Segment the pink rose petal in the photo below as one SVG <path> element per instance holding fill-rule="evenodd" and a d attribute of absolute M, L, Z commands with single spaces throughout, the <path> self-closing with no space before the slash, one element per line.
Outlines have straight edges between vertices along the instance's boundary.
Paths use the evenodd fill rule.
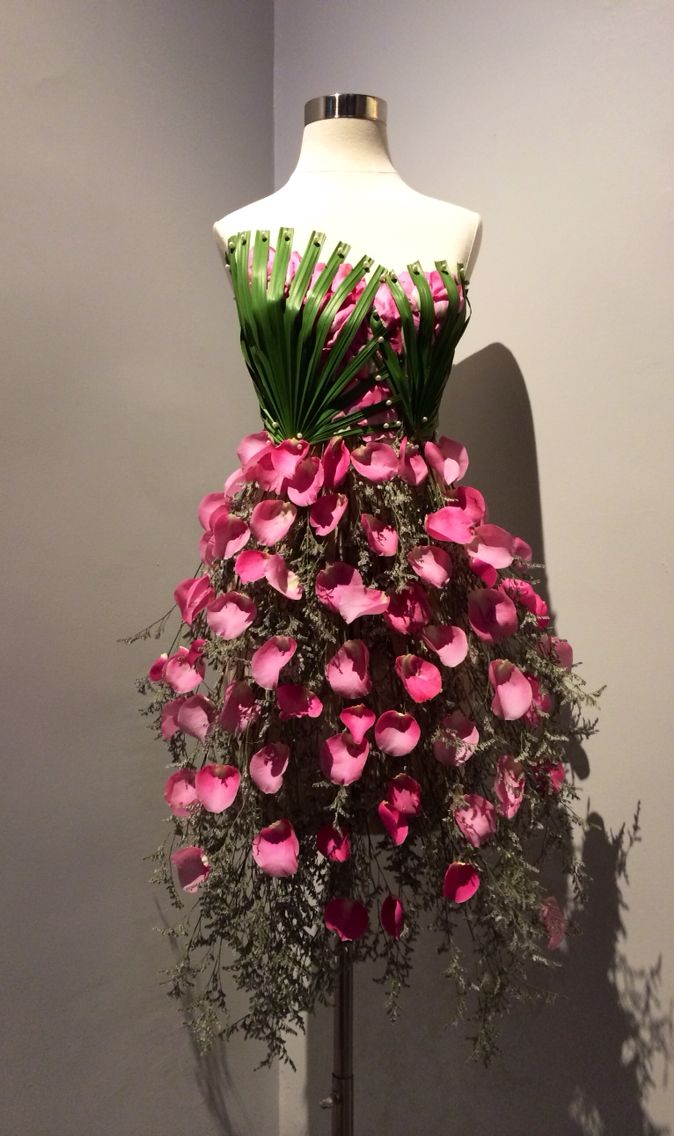
<path fill-rule="evenodd" d="M 430 620 L 432 613 L 432 608 L 424 588 L 420 584 L 414 583 L 391 595 L 384 619 L 392 629 L 406 635 L 418 634 Z"/>
<path fill-rule="evenodd" d="M 294 475 L 288 485 L 287 492 L 288 496 L 296 505 L 305 506 L 312 505 L 317 499 L 323 484 L 323 467 L 319 458 L 315 456 L 306 456 L 298 465 Z"/>
<path fill-rule="evenodd" d="M 350 465 L 350 456 L 348 448 L 342 438 L 333 437 L 328 443 L 323 453 L 322 460 L 324 479 L 324 485 L 326 489 L 335 489 L 344 481 Z"/>
<path fill-rule="evenodd" d="M 450 667 L 455 667 L 461 664 L 467 656 L 468 650 L 468 639 L 462 628 L 452 625 L 429 625 L 422 630 L 421 637 L 426 646 L 435 651 L 443 665 Z"/>
<path fill-rule="evenodd" d="M 421 787 L 418 781 L 406 773 L 401 773 L 388 782 L 387 799 L 390 805 L 406 816 L 418 816 L 421 810 Z"/>
<path fill-rule="evenodd" d="M 328 493 L 320 496 L 310 508 L 309 522 L 319 536 L 327 536 L 336 528 L 345 512 L 348 504 L 346 495 L 339 493 Z"/>
<path fill-rule="evenodd" d="M 531 584 L 527 581 L 515 578 L 508 578 L 501 581 L 501 587 L 510 597 L 523 605 L 526 609 L 534 614 L 539 627 L 546 627 L 549 623 L 549 611 L 547 603 L 536 593 Z"/>
<path fill-rule="evenodd" d="M 442 734 L 433 744 L 433 754 L 440 763 L 448 767 L 457 767 L 464 764 L 473 754 L 479 741 L 479 732 L 474 722 L 466 717 L 460 710 L 456 710 L 442 718 Z"/>
<path fill-rule="evenodd" d="M 361 639 L 346 640 L 329 661 L 326 667 L 326 677 L 333 691 L 347 698 L 355 698 L 369 694 L 372 688 L 372 684 L 369 672 L 369 651 L 365 643 Z"/>
<path fill-rule="evenodd" d="M 358 780 L 362 775 L 369 753 L 369 743 L 365 740 L 357 744 L 349 732 L 345 731 L 326 738 L 321 745 L 319 758 L 321 769 L 326 778 L 336 784 L 346 785 Z"/>
<path fill-rule="evenodd" d="M 545 634 L 540 636 L 537 646 L 541 654 L 565 669 L 570 671 L 573 666 L 573 649 L 568 641 L 557 637 Z"/>
<path fill-rule="evenodd" d="M 270 558 L 270 554 L 259 550 L 248 550 L 239 554 L 236 559 L 234 567 L 236 573 L 242 581 L 247 583 L 256 581 L 265 577 L 268 562 Z"/>
<path fill-rule="evenodd" d="M 177 850 L 171 853 L 170 858 L 171 862 L 175 868 L 179 884 L 185 891 L 192 893 L 205 881 L 211 870 L 204 852 L 202 848 L 192 845 Z"/>
<path fill-rule="evenodd" d="M 491 708 L 495 715 L 505 720 L 515 720 L 523 717 L 531 707 L 533 698 L 531 685 L 520 669 L 512 663 L 503 659 L 496 659 L 489 664 L 488 673 L 488 678 L 494 692 Z"/>
<path fill-rule="evenodd" d="M 221 813 L 230 807 L 237 795 L 240 783 L 240 774 L 237 768 L 228 764 L 219 764 L 207 763 L 196 773 L 195 785 L 198 798 L 203 807 L 211 813 Z"/>
<path fill-rule="evenodd" d="M 434 539 L 464 545 L 470 544 L 473 539 L 473 524 L 466 512 L 456 505 L 449 505 L 427 515 L 424 522 L 425 531 Z"/>
<path fill-rule="evenodd" d="M 316 596 L 321 604 L 334 611 L 338 611 L 337 603 L 341 589 L 354 584 L 362 584 L 362 577 L 359 571 L 351 565 L 341 561 L 336 561 L 317 573 L 315 585 Z"/>
<path fill-rule="evenodd" d="M 417 486 L 423 483 L 428 475 L 428 467 L 417 446 L 410 443 L 407 438 L 403 437 L 400 444 L 398 474 L 408 485 Z"/>
<path fill-rule="evenodd" d="M 184 646 L 180 646 L 175 654 L 168 659 L 164 668 L 164 680 L 177 693 L 188 693 L 194 690 L 201 682 L 205 674 L 205 663 L 199 653 L 195 659 L 192 652 Z"/>
<path fill-rule="evenodd" d="M 452 570 L 452 559 L 448 552 L 436 546 L 430 545 L 421 545 L 413 548 L 407 553 L 407 560 L 414 572 L 426 583 L 434 587 L 441 588 L 450 579 Z"/>
<path fill-rule="evenodd" d="M 206 621 L 213 633 L 226 640 L 231 640 L 240 636 L 253 622 L 257 613 L 256 605 L 252 599 L 243 593 L 236 591 L 230 591 L 221 594 L 209 604 L 206 613 Z M 241 556 L 249 556 L 251 553 L 242 553 Z"/>
<path fill-rule="evenodd" d="M 212 520 L 212 527 L 213 555 L 214 559 L 229 559 L 241 550 L 250 538 L 250 530 L 247 524 L 240 518 L 230 514 L 223 509 L 219 509 L 214 514 Z"/>
<path fill-rule="evenodd" d="M 266 794 L 276 794 L 283 784 L 283 777 L 289 762 L 289 747 L 282 742 L 269 743 L 258 750 L 250 757 L 249 772 L 251 779 L 260 791 Z"/>
<path fill-rule="evenodd" d="M 369 923 L 367 910 L 362 903 L 347 897 L 335 897 L 327 903 L 324 912 L 324 924 L 328 930 L 336 933 L 341 941 L 352 941 L 360 938 L 367 933 Z"/>
<path fill-rule="evenodd" d="M 195 785 L 195 773 L 193 769 L 181 768 L 169 776 L 164 787 L 164 798 L 174 816 L 185 817 L 190 815 L 190 807 L 198 800 Z"/>
<path fill-rule="evenodd" d="M 562 945 L 567 931 L 567 921 L 557 900 L 554 896 L 549 896 L 542 902 L 539 913 L 540 920 L 546 930 L 548 937 L 547 947 L 551 950 L 556 950 Z"/>
<path fill-rule="evenodd" d="M 299 463 L 307 457 L 310 448 L 305 439 L 286 439 L 275 445 L 270 452 L 272 466 L 285 478 L 291 479 L 295 475 Z"/>
<path fill-rule="evenodd" d="M 406 816 L 400 812 L 387 801 L 382 801 L 378 807 L 378 814 L 381 822 L 394 844 L 399 845 L 405 841 L 409 832 L 409 825 Z"/>
<path fill-rule="evenodd" d="M 198 518 L 203 529 L 207 531 L 212 527 L 211 522 L 213 514 L 222 508 L 227 508 L 229 497 L 225 492 L 214 492 L 203 497 L 198 508 Z"/>
<path fill-rule="evenodd" d="M 454 818 L 458 827 L 467 841 L 474 847 L 479 847 L 495 834 L 497 824 L 496 811 L 493 805 L 480 794 L 465 794 L 464 799 L 466 803 L 454 810 Z"/>
<path fill-rule="evenodd" d="M 440 479 L 449 485 L 462 478 L 468 467 L 468 454 L 466 448 L 460 443 L 442 435 L 436 443 L 429 441 L 424 444 L 424 455 L 428 463 Z"/>
<path fill-rule="evenodd" d="M 339 715 L 339 719 L 346 727 L 357 745 L 361 744 L 366 734 L 375 723 L 376 715 L 370 708 L 361 703 L 346 707 Z"/>
<path fill-rule="evenodd" d="M 286 636 L 272 636 L 263 644 L 255 650 L 251 658 L 251 674 L 256 683 L 266 689 L 272 689 L 277 686 L 281 669 L 291 660 L 296 651 L 297 643 L 294 638 Z"/>
<path fill-rule="evenodd" d="M 351 453 L 351 462 L 355 470 L 363 477 L 370 482 L 377 483 L 388 481 L 396 475 L 398 468 L 398 458 L 392 446 L 383 442 L 371 441 L 354 449 Z"/>
<path fill-rule="evenodd" d="M 267 874 L 276 877 L 287 877 L 295 874 L 298 869 L 299 842 L 292 825 L 288 819 L 281 819 L 260 830 L 252 844 L 252 855 L 258 866 Z"/>
<path fill-rule="evenodd" d="M 158 682 L 163 681 L 165 671 L 166 663 L 168 659 L 168 655 L 164 652 L 159 657 L 154 660 L 149 669 L 147 677 L 152 682 Z"/>
<path fill-rule="evenodd" d="M 344 862 L 350 857 L 350 842 L 348 834 L 342 832 L 338 829 L 330 825 L 324 825 L 318 831 L 316 837 L 317 849 L 324 856 L 334 862 Z"/>
<path fill-rule="evenodd" d="M 302 598 L 303 590 L 301 583 L 295 572 L 289 569 L 283 557 L 279 554 L 273 554 L 268 557 L 265 572 L 265 577 L 273 588 L 289 599 L 298 600 Z"/>
<path fill-rule="evenodd" d="M 506 754 L 499 757 L 497 764 L 497 770 L 494 782 L 493 789 L 497 802 L 496 808 L 500 815 L 508 819 L 512 819 L 518 811 L 523 801 L 525 786 L 525 781 L 522 764 L 511 755 Z"/>
<path fill-rule="evenodd" d="M 278 499 L 267 499 L 260 502 L 253 508 L 250 519 L 250 528 L 254 538 L 261 544 L 269 546 L 273 545 L 284 539 L 295 521 L 297 510 L 295 506 L 289 502 Z"/>
<path fill-rule="evenodd" d="M 177 732 L 181 732 L 193 737 L 203 743 L 205 741 L 216 711 L 212 703 L 206 698 L 200 695 L 194 695 L 188 698 L 179 698 L 165 704 L 161 714 L 161 735 L 167 740 Z"/>
<path fill-rule="evenodd" d="M 395 670 L 410 697 L 417 703 L 425 702 L 437 696 L 442 691 L 442 677 L 437 667 L 433 664 L 413 654 L 398 655 L 395 661 Z"/>
<path fill-rule="evenodd" d="M 366 537 L 369 548 L 378 556 L 395 556 L 398 546 L 398 535 L 393 526 L 386 523 L 372 514 L 363 513 L 360 518 Z"/>
<path fill-rule="evenodd" d="M 498 569 L 509 567 L 512 563 L 515 553 L 513 536 L 506 530 L 496 525 L 490 524 L 481 524 L 475 530 L 475 536 L 468 549 L 469 553 L 476 556 L 481 562 L 489 564 Z"/>
<path fill-rule="evenodd" d="M 263 430 L 256 433 L 247 435 L 242 438 L 237 448 L 237 453 L 241 466 L 244 467 L 250 462 L 263 453 L 268 451 L 272 448 L 273 444 L 267 432 Z"/>
<path fill-rule="evenodd" d="M 301 684 L 285 684 L 277 686 L 277 702 L 279 707 L 281 720 L 287 720 L 291 718 L 309 717 L 316 718 L 322 713 L 323 704 L 316 694 Z"/>
<path fill-rule="evenodd" d="M 443 881 L 443 895 L 449 900 L 458 904 L 464 903 L 471 899 L 480 886 L 480 877 L 476 869 L 470 864 L 460 861 L 455 861 L 448 866 Z"/>
<path fill-rule="evenodd" d="M 415 748 L 421 736 L 421 731 L 418 721 L 410 714 L 389 710 L 382 713 L 376 722 L 374 734 L 377 746 L 384 752 L 393 756 L 405 756 Z"/>
<path fill-rule="evenodd" d="M 483 642 L 496 643 L 516 633 L 518 629 L 518 622 L 516 608 L 509 596 L 499 589 L 485 588 L 477 588 L 470 592 L 468 598 L 468 618 L 473 631 Z"/>
<path fill-rule="evenodd" d="M 177 586 L 174 592 L 174 597 L 180 611 L 183 622 L 190 625 L 195 617 L 215 596 L 210 580 L 207 574 L 199 577 L 185 579 Z"/>
<path fill-rule="evenodd" d="M 403 930 L 405 919 L 404 909 L 401 900 L 396 896 L 389 894 L 382 903 L 380 909 L 380 922 L 383 929 L 386 933 L 395 939 L 399 939 Z"/>
<path fill-rule="evenodd" d="M 260 707 L 255 698 L 254 692 L 248 683 L 244 681 L 236 681 L 229 684 L 226 689 L 219 721 L 222 728 L 229 732 L 235 732 L 245 730 L 255 721 L 259 714 Z"/>

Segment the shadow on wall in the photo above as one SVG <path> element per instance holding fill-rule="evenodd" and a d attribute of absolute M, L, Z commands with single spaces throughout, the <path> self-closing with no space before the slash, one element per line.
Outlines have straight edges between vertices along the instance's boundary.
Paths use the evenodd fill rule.
<path fill-rule="evenodd" d="M 419 940 L 411 985 L 401 1001 L 401 1016 L 394 1025 L 385 1017 L 383 989 L 371 981 L 375 968 L 360 966 L 355 975 L 356 1132 L 361 1136 L 410 1136 L 457 1136 L 466 1132 L 515 1136 L 671 1136 L 670 1129 L 656 1128 L 647 1116 L 644 1097 L 659 1064 L 668 1065 L 672 1049 L 672 1012 L 659 1007 L 659 963 L 648 972 L 632 971 L 620 951 L 627 853 L 638 833 L 607 834 L 600 817 L 594 815 L 585 838 L 583 857 L 590 881 L 587 907 L 578 920 L 581 936 L 572 939 L 568 960 L 549 982 L 559 995 L 554 1004 L 511 1014 L 502 1029 L 502 1052 L 488 1069 L 467 1062 L 469 1051 L 462 1028 L 447 1026 L 452 1014 L 451 998 L 431 934 Z M 466 443 L 472 460 L 468 481 L 484 491 L 492 520 L 530 541 L 536 562 L 543 559 L 543 534 L 533 422 L 524 380 L 512 355 L 502 345 L 491 345 L 458 366 L 454 372 L 440 431 Z M 307 1049 L 308 1132 L 313 1136 L 328 1136 L 331 1116 L 318 1103 L 330 1090 L 332 1059 L 332 1012 L 326 1008 L 309 1021 Z M 589 772 L 583 751 L 573 755 L 574 770 L 582 779 Z M 540 590 L 551 600 L 546 579 Z"/>

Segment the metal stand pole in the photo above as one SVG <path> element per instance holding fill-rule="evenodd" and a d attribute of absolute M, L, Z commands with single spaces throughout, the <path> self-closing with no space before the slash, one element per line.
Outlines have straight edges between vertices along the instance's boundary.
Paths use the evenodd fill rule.
<path fill-rule="evenodd" d="M 334 1044 L 332 1090 L 330 1096 L 321 1101 L 321 1107 L 333 1109 L 332 1124 L 332 1136 L 353 1136 L 354 1128 L 353 1088 L 353 962 L 349 943 L 338 944 L 339 960 L 336 985 L 334 1013 Z"/>

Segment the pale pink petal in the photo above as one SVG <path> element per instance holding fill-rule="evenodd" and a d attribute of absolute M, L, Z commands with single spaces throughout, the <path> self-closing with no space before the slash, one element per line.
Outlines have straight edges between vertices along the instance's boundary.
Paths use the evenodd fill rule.
<path fill-rule="evenodd" d="M 321 769 L 327 779 L 337 784 L 346 785 L 358 780 L 362 775 L 369 753 L 369 743 L 365 740 L 358 744 L 354 740 L 349 732 L 345 731 L 326 738 L 321 745 L 319 758 Z"/>
<path fill-rule="evenodd" d="M 508 531 L 494 524 L 480 524 L 475 530 L 475 536 L 468 549 L 469 554 L 497 569 L 502 569 L 511 566 L 515 554 L 514 547 L 514 538 Z"/>
<path fill-rule="evenodd" d="M 266 689 L 272 689 L 277 686 L 281 669 L 290 661 L 296 652 L 297 642 L 293 637 L 283 636 L 273 636 L 255 650 L 251 658 L 251 674 L 256 683 Z"/>
<path fill-rule="evenodd" d="M 206 621 L 213 633 L 227 640 L 239 637 L 253 622 L 257 613 L 257 609 L 254 601 L 243 593 L 235 591 L 230 591 L 220 595 L 208 605 L 206 616 Z M 250 553 L 242 553 L 243 557 Z"/>
<path fill-rule="evenodd" d="M 222 508 L 226 508 L 229 498 L 227 494 L 223 492 L 213 492 L 203 497 L 198 508 L 198 518 L 204 530 L 209 530 L 211 527 L 211 520 L 214 513 Z"/>
<path fill-rule="evenodd" d="M 186 768 L 178 770 L 169 776 L 164 787 L 164 797 L 173 815 L 180 817 L 186 817 L 190 815 L 190 807 L 197 801 L 197 794 L 195 786 L 195 770 Z"/>
<path fill-rule="evenodd" d="M 322 714 L 323 704 L 316 694 L 306 687 L 300 684 L 282 684 L 277 687 L 277 701 L 282 721 L 292 718 L 308 717 L 315 718 Z"/>
<path fill-rule="evenodd" d="M 479 847 L 496 833 L 497 820 L 496 811 L 493 805 L 480 794 L 466 794 L 464 798 L 466 804 L 454 810 L 454 818 L 458 827 L 467 841 L 474 847 Z"/>
<path fill-rule="evenodd" d="M 520 669 L 512 663 L 503 659 L 496 659 L 489 664 L 488 677 L 494 693 L 491 705 L 491 709 L 496 716 L 508 720 L 516 720 L 525 715 L 530 708 L 533 700 L 531 685 Z"/>
<path fill-rule="evenodd" d="M 410 697 L 417 703 L 425 702 L 437 696 L 442 691 L 442 677 L 437 667 L 433 664 L 413 654 L 398 655 L 395 661 L 395 670 Z"/>
<path fill-rule="evenodd" d="M 432 586 L 440 588 L 450 579 L 452 571 L 452 559 L 448 552 L 441 548 L 431 545 L 419 545 L 411 549 L 407 554 L 407 560 L 414 572 L 426 583 Z"/>
<path fill-rule="evenodd" d="M 252 855 L 258 866 L 267 874 L 276 877 L 287 877 L 295 874 L 298 869 L 299 842 L 292 825 L 288 819 L 281 819 L 260 830 L 252 844 Z"/>
<path fill-rule="evenodd" d="M 193 695 L 187 698 L 179 700 L 179 704 L 176 708 L 176 721 L 178 730 L 195 738 L 201 742 L 205 741 L 216 712 L 215 707 L 208 699 L 200 695 Z"/>
<path fill-rule="evenodd" d="M 357 745 L 361 744 L 366 734 L 375 723 L 376 715 L 370 708 L 361 703 L 346 707 L 339 715 L 339 719 L 346 727 Z"/>
<path fill-rule="evenodd" d="M 516 608 L 509 596 L 499 589 L 479 588 L 469 592 L 468 603 L 468 618 L 473 631 L 483 642 L 496 643 L 517 632 L 518 624 Z"/>
<path fill-rule="evenodd" d="M 228 559 L 233 556 L 243 548 L 250 538 L 250 530 L 247 524 L 240 518 L 227 513 L 227 515 L 222 508 L 214 513 L 212 526 L 213 552 L 215 559 Z"/>
<path fill-rule="evenodd" d="M 205 674 L 205 662 L 199 658 L 193 660 L 187 648 L 181 646 L 176 653 L 167 660 L 164 670 L 164 679 L 176 693 L 188 693 L 194 690 L 201 682 Z"/>
<path fill-rule="evenodd" d="M 261 453 L 243 467 L 243 475 L 246 481 L 256 482 L 263 489 L 283 496 L 287 487 L 287 480 L 274 464 L 272 453 L 272 444 L 268 449 Z"/>
<path fill-rule="evenodd" d="M 196 891 L 205 880 L 211 871 L 204 850 L 197 846 L 188 846 L 171 853 L 170 858 L 171 862 L 175 868 L 179 884 L 184 890 L 191 893 Z"/>
<path fill-rule="evenodd" d="M 444 666 L 455 667 L 461 664 L 467 656 L 468 650 L 468 642 L 466 634 L 461 627 L 453 625 L 429 625 L 422 630 L 421 636 L 423 643 L 436 653 Z"/>
<path fill-rule="evenodd" d="M 404 909 L 401 900 L 396 896 L 389 894 L 383 901 L 380 908 L 380 922 L 383 929 L 386 933 L 395 939 L 399 939 L 403 930 L 405 919 Z"/>
<path fill-rule="evenodd" d="M 424 456 L 439 478 L 449 485 L 462 478 L 468 467 L 468 454 L 466 448 L 460 443 L 442 435 L 436 443 L 429 441 L 424 444 Z"/>
<path fill-rule="evenodd" d="M 270 558 L 270 554 L 263 551 L 255 550 L 248 550 L 239 554 L 235 561 L 235 572 L 243 582 L 247 583 L 257 581 L 265 576 L 268 562 Z"/>
<path fill-rule="evenodd" d="M 419 447 L 410 443 L 407 437 L 403 437 L 400 444 L 398 475 L 408 484 L 414 486 L 421 485 L 428 475 L 428 467 L 420 452 Z"/>
<path fill-rule="evenodd" d="M 269 743 L 258 750 L 250 757 L 249 772 L 251 779 L 260 791 L 266 794 L 276 794 L 283 784 L 283 777 L 289 762 L 289 747 L 282 742 Z"/>
<path fill-rule="evenodd" d="M 418 634 L 430 620 L 432 613 L 432 608 L 427 595 L 423 587 L 415 582 L 390 597 L 389 605 L 384 617 L 385 621 L 396 631 L 408 635 Z"/>
<path fill-rule="evenodd" d="M 276 470 L 286 478 L 291 479 L 294 475 L 300 462 L 308 455 L 309 446 L 305 439 L 286 439 L 274 446 L 270 452 L 272 464 Z"/>
<path fill-rule="evenodd" d="M 396 475 L 398 468 L 398 458 L 392 446 L 388 443 L 371 441 L 351 451 L 351 463 L 356 471 L 367 480 L 376 483 L 388 481 Z"/>
<path fill-rule="evenodd" d="M 336 612 L 338 610 L 337 601 L 341 589 L 354 583 L 362 584 L 362 575 L 351 565 L 341 561 L 337 561 L 317 573 L 315 585 L 316 596 L 321 604 Z"/>
<path fill-rule="evenodd" d="M 362 513 L 360 518 L 366 537 L 368 545 L 375 554 L 381 556 L 395 556 L 398 546 L 398 534 L 394 527 L 371 514 Z"/>
<path fill-rule="evenodd" d="M 348 502 L 346 495 L 339 493 L 328 493 L 320 496 L 310 508 L 309 519 L 310 524 L 315 530 L 318 536 L 325 536 L 330 534 L 337 526 L 347 508 Z"/>
<path fill-rule="evenodd" d="M 334 862 L 344 862 L 350 857 L 350 840 L 347 834 L 330 825 L 324 825 L 318 831 L 316 837 L 317 850 L 325 857 Z"/>
<path fill-rule="evenodd" d="M 440 736 L 433 744 L 433 754 L 440 763 L 448 767 L 457 767 L 464 764 L 473 754 L 479 741 L 479 732 L 474 722 L 463 715 L 460 710 L 455 710 L 444 717 L 441 724 L 442 732 Z"/>
<path fill-rule="evenodd" d="M 254 459 L 272 448 L 273 444 L 267 432 L 263 430 L 256 433 L 247 435 L 242 438 L 237 448 L 237 455 L 242 466 L 245 466 Z"/>
<path fill-rule="evenodd" d="M 567 929 L 567 921 L 557 900 L 554 896 L 549 896 L 542 902 L 539 912 L 540 920 L 548 935 L 548 949 L 557 950 L 563 943 Z"/>
<path fill-rule="evenodd" d="M 401 845 L 406 839 L 409 832 L 409 825 L 406 816 L 400 812 L 387 801 L 382 801 L 378 806 L 378 815 L 383 826 L 395 845 Z"/>
<path fill-rule="evenodd" d="M 243 681 L 237 681 L 229 684 L 226 689 L 219 720 L 222 727 L 229 732 L 243 731 L 254 722 L 259 715 L 260 707 L 255 698 L 254 692 L 248 683 Z"/>
<path fill-rule="evenodd" d="M 216 596 L 207 574 L 199 577 L 185 579 L 177 586 L 174 592 L 174 597 L 180 611 L 183 622 L 190 626 L 195 616 Z"/>
<path fill-rule="evenodd" d="M 227 500 L 230 500 L 237 496 L 246 483 L 246 478 L 244 477 L 243 470 L 239 467 L 229 474 L 224 483 L 224 493 Z"/>
<path fill-rule="evenodd" d="M 522 764 L 511 755 L 507 754 L 498 757 L 496 775 L 494 780 L 493 789 L 497 802 L 497 811 L 507 819 L 512 819 L 518 811 L 523 801 L 525 786 L 525 781 Z"/>
<path fill-rule="evenodd" d="M 323 484 L 323 467 L 319 458 L 315 456 L 308 456 L 299 462 L 293 477 L 288 483 L 287 492 L 288 496 L 296 505 L 305 506 L 312 505 L 317 499 Z"/>
<path fill-rule="evenodd" d="M 298 600 L 302 598 L 303 590 L 301 583 L 295 572 L 289 569 L 283 557 L 279 554 L 272 554 L 268 558 L 264 575 L 272 587 L 287 598 L 293 600 Z"/>
<path fill-rule="evenodd" d="M 347 897 L 335 897 L 327 903 L 324 912 L 324 923 L 327 929 L 336 933 L 341 941 L 352 941 L 360 938 L 367 933 L 369 923 L 367 910 L 362 903 Z"/>
<path fill-rule="evenodd" d="M 342 438 L 332 437 L 328 443 L 322 455 L 322 462 L 324 474 L 324 485 L 326 489 L 335 489 L 342 483 L 348 471 L 350 463 L 350 456 L 348 448 Z"/>
<path fill-rule="evenodd" d="M 228 764 L 219 764 L 207 763 L 196 773 L 195 784 L 198 798 L 203 807 L 208 811 L 214 813 L 220 813 L 230 807 L 237 795 L 240 783 L 240 774 L 237 768 Z"/>
<path fill-rule="evenodd" d="M 361 616 L 381 614 L 387 610 L 389 603 L 389 596 L 384 592 L 374 588 L 368 588 L 361 584 L 354 584 L 342 586 L 334 590 L 334 599 L 338 612 L 348 625 Z"/>
<path fill-rule="evenodd" d="M 421 810 L 421 787 L 418 781 L 406 773 L 400 773 L 388 783 L 387 798 L 390 805 L 406 816 L 418 816 Z"/>
<path fill-rule="evenodd" d="M 374 734 L 377 746 L 385 753 L 394 756 L 403 756 L 411 752 L 420 741 L 421 731 L 418 721 L 410 714 L 388 709 L 380 715 L 376 722 Z"/>
<path fill-rule="evenodd" d="M 470 864 L 460 861 L 455 861 L 448 866 L 443 881 L 443 895 L 449 900 L 458 904 L 464 903 L 471 899 L 480 886 L 480 876 L 476 869 Z"/>
<path fill-rule="evenodd" d="M 275 544 L 284 539 L 294 522 L 297 511 L 295 506 L 289 502 L 277 498 L 263 500 L 256 505 L 252 511 L 250 519 L 250 528 L 254 538 L 261 544 L 269 546 Z"/>
<path fill-rule="evenodd" d="M 425 531 L 434 539 L 465 545 L 469 544 L 473 538 L 473 525 L 468 515 L 462 509 L 455 505 L 449 505 L 427 515 L 424 522 Z"/>
<path fill-rule="evenodd" d="M 164 652 L 157 658 L 153 662 L 148 672 L 148 679 L 152 682 L 159 682 L 163 680 L 165 671 L 166 663 L 168 659 L 168 655 Z"/>
<path fill-rule="evenodd" d="M 560 666 L 567 670 L 571 670 L 573 666 L 573 650 L 570 643 L 566 640 L 553 636 L 545 634 L 540 637 L 537 646 L 541 654 L 549 658 Z"/>
<path fill-rule="evenodd" d="M 365 643 L 361 639 L 346 640 L 328 662 L 325 671 L 327 679 L 333 691 L 347 698 L 358 698 L 371 692 L 372 685 L 369 673 L 369 651 Z"/>

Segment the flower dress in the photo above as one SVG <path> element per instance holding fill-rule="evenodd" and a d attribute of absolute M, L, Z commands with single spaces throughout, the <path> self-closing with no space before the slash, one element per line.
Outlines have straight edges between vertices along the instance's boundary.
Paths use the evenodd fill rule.
<path fill-rule="evenodd" d="M 555 635 L 546 603 L 536 591 L 529 545 L 491 520 L 481 491 L 465 483 L 469 455 L 461 442 L 436 434 L 438 411 L 457 343 L 467 324 L 467 288 L 460 266 L 413 264 L 398 274 L 364 259 L 351 266 L 346 243 L 324 255 L 322 234 L 314 233 L 304 251 L 293 250 L 291 229 L 282 229 L 274 242 L 264 230 L 232 236 L 224 254 L 238 309 L 243 354 L 259 400 L 263 428 L 240 440 L 237 468 L 199 504 L 199 569 L 174 590 L 181 623 L 172 646 L 154 661 L 143 684 L 149 716 L 170 751 L 171 769 L 163 791 L 172 833 L 157 855 L 157 872 L 181 912 L 174 934 L 181 954 L 169 982 L 201 1044 L 238 1029 L 266 1043 L 268 1058 L 287 1058 L 286 1038 L 303 1026 L 303 1013 L 330 999 L 341 942 L 358 958 L 378 960 L 392 1013 L 412 968 L 414 942 L 423 927 L 435 928 L 458 996 L 447 1007 L 477 1019 L 477 1051 L 491 1053 L 495 1019 L 512 997 L 530 990 L 530 963 L 545 963 L 566 934 L 562 908 L 544 880 L 550 858 L 580 887 L 571 839 L 573 788 L 565 761 L 569 740 L 584 732 L 578 709 L 587 699 L 567 642 Z M 228 974 L 249 994 L 247 1012 L 233 1023 L 227 1005 Z M 471 951 L 463 947 L 462 923 L 470 928 Z"/>

